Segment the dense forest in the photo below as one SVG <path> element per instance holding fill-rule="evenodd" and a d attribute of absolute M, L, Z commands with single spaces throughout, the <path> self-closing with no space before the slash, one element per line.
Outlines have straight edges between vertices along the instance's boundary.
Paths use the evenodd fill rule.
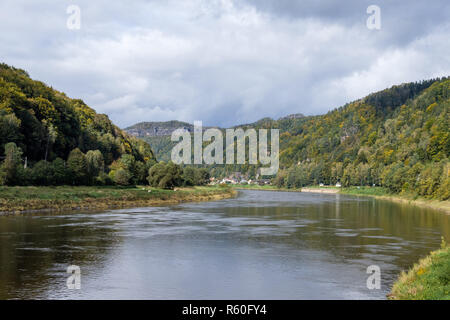
<path fill-rule="evenodd" d="M 155 158 L 149 145 L 143 141 L 127 134 L 116 126 L 103 114 L 98 114 L 81 100 L 68 98 L 64 93 L 57 91 L 41 82 L 32 80 L 26 72 L 0 63 L 0 158 L 2 159 L 0 167 L 0 185 L 101 185 L 116 184 L 120 185 L 139 184 L 147 184 L 150 178 L 154 185 L 172 189 L 173 185 L 204 183 L 205 175 L 203 171 L 186 170 L 186 173 L 175 170 L 175 176 L 171 176 L 173 172 L 173 166 L 167 165 L 166 175 L 161 175 L 162 183 L 149 176 L 150 168 L 156 164 Z"/>
<path fill-rule="evenodd" d="M 399 85 L 373 94 L 322 115 L 305 117 L 297 115 L 275 120 L 264 118 L 257 122 L 240 126 L 245 129 L 252 128 L 280 129 L 280 169 L 276 177 L 272 177 L 273 183 L 281 187 L 295 188 L 322 183 L 329 185 L 340 183 L 344 186 L 383 186 L 396 193 L 405 192 L 442 199 L 450 199 L 450 162 L 449 98 L 450 79 L 444 78 Z M 39 81 L 32 80 L 25 71 L 0 63 L 0 185 L 42 185 L 147 184 L 167 188 L 183 185 L 205 184 L 210 176 L 222 177 L 238 171 L 254 179 L 258 174 L 258 165 L 217 165 L 203 168 L 187 167 L 183 168 L 170 163 L 158 163 L 149 144 L 119 129 L 104 114 L 98 114 L 81 100 L 70 98 Z M 172 143 L 164 131 L 161 136 L 148 137 L 150 143 L 157 144 L 159 154 L 169 160 Z"/>
<path fill-rule="evenodd" d="M 149 184 L 155 187 L 170 189 L 180 186 L 202 185 L 208 182 L 209 174 L 206 170 L 198 168 L 182 168 L 172 163 L 157 163 L 149 144 L 124 132 L 116 126 L 103 114 L 98 114 L 81 100 L 68 98 L 64 93 L 57 91 L 41 82 L 32 80 L 26 72 L 0 63 L 0 156 L 2 160 L 0 166 L 0 185 L 124 185 Z"/>
<path fill-rule="evenodd" d="M 396 193 L 406 192 L 443 199 L 450 198 L 450 165 L 449 161 L 450 151 L 449 111 L 450 103 L 450 79 L 438 79 L 414 83 L 404 84 L 379 92 L 330 112 L 326 115 L 304 119 L 299 122 L 284 122 L 279 124 L 283 132 L 280 138 L 281 148 L 280 160 L 282 169 L 274 180 L 277 185 L 289 187 L 298 187 L 317 183 L 333 184 L 340 182 L 343 186 L 360 185 L 372 185 L 383 186 Z"/>
<path fill-rule="evenodd" d="M 272 182 L 281 187 L 295 188 L 323 183 L 329 185 L 340 183 L 344 186 L 383 186 L 395 193 L 404 192 L 441 199 L 450 199 L 450 162 L 449 97 L 450 79 L 443 78 L 399 85 L 373 94 L 331 111 L 324 115 L 304 117 L 288 117 L 277 120 L 266 118 L 254 123 L 240 126 L 244 129 L 251 128 L 280 128 L 280 171 Z M 245 165 L 221 165 L 207 166 L 212 176 L 223 177 L 236 172 L 247 174 L 249 178 L 256 178 L 258 171 L 257 166 Z M 157 157 L 169 160 L 171 148 L 175 144 L 170 141 L 170 136 L 144 137 L 158 149 Z"/>

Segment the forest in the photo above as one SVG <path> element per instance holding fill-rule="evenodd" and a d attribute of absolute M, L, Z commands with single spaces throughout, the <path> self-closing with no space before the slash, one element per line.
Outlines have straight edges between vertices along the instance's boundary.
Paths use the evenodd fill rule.
<path fill-rule="evenodd" d="M 406 193 L 444 200 L 450 199 L 450 134 L 449 125 L 450 95 L 450 78 L 443 78 L 403 84 L 375 93 L 319 116 L 288 117 L 277 120 L 266 118 L 252 124 L 248 124 L 238 127 L 260 129 L 280 129 L 280 170 L 271 182 L 279 187 L 294 188 L 320 184 L 333 185 L 339 182 L 343 187 L 358 186 L 382 186 L 394 193 Z M 128 134 L 113 124 L 105 114 L 98 114 L 81 100 L 73 99 L 41 82 L 32 80 L 26 72 L 0 63 L 0 185 L 128 185 L 148 184 L 164 188 L 207 183 L 210 176 L 223 177 L 235 172 L 240 172 L 250 178 L 258 177 L 258 165 L 218 165 L 199 167 L 180 167 L 168 161 L 172 143 L 169 136 L 154 137 L 149 139 L 150 143 L 159 143 L 157 147 L 166 163 L 158 163 L 149 144 L 143 140 Z"/>
<path fill-rule="evenodd" d="M 150 169 L 157 164 L 153 153 L 148 143 L 127 134 L 112 123 L 106 114 L 98 114 L 81 100 L 71 98 L 39 81 L 32 80 L 25 71 L 0 63 L 0 159 L 0 185 L 125 185 L 150 184 L 164 188 L 170 188 L 181 185 L 205 184 L 208 177 L 204 171 L 196 168 L 186 169 L 170 164 L 158 164 L 159 168 L 163 168 L 165 173 L 156 180 L 151 174 Z"/>
<path fill-rule="evenodd" d="M 277 186 L 294 187 L 323 183 L 332 185 L 340 182 L 344 187 L 353 186 L 382 186 L 394 193 L 407 193 L 444 200 L 450 198 L 450 132 L 449 128 L 450 92 L 450 79 L 444 78 L 395 86 L 346 105 L 321 116 L 304 118 L 296 121 L 285 121 L 278 124 L 283 132 L 280 137 L 280 161 L 282 169 L 273 181 Z"/>
<path fill-rule="evenodd" d="M 280 170 L 276 177 L 272 177 L 272 183 L 280 187 L 293 188 L 319 184 L 332 185 L 339 183 L 344 187 L 357 186 L 381 186 L 393 193 L 408 193 L 414 196 L 422 196 L 444 200 L 450 198 L 449 161 L 450 147 L 449 112 L 450 100 L 449 95 L 450 79 L 443 78 L 403 84 L 375 93 L 331 111 L 324 115 L 303 117 L 291 117 L 275 120 L 264 118 L 255 123 L 238 126 L 244 129 L 251 128 L 280 129 Z M 211 176 L 224 177 L 238 171 L 253 180 L 258 175 L 258 166 L 245 165 L 219 165 L 207 166 Z M 155 147 L 157 158 L 168 159 L 174 143 L 170 141 L 170 136 L 142 137 Z"/>

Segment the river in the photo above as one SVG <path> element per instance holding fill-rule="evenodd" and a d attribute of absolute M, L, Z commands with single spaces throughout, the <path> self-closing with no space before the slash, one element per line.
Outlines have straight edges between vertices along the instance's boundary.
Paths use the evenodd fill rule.
<path fill-rule="evenodd" d="M 0 299 L 338 299 L 385 299 L 393 282 L 401 270 L 406 269 L 420 258 L 440 247 L 441 236 L 450 237 L 450 216 L 433 210 L 371 198 L 340 195 L 243 190 L 235 199 L 159 207 L 112 210 L 104 212 L 82 212 L 29 214 L 0 217 Z M 68 289 L 66 282 L 69 275 L 66 268 L 70 265 L 80 266 L 80 289 Z M 369 276 L 367 268 L 374 265 L 380 268 L 381 289 L 368 289 L 366 282 Z"/>

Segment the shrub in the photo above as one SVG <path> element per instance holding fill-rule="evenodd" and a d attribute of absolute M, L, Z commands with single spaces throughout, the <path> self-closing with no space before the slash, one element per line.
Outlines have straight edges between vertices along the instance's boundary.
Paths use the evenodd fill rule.
<path fill-rule="evenodd" d="M 121 168 L 117 170 L 114 175 L 114 182 L 119 185 L 125 186 L 130 184 L 130 180 L 132 176 L 129 171 Z"/>
<path fill-rule="evenodd" d="M 171 162 L 165 164 L 161 162 L 152 167 L 149 171 L 149 175 L 147 179 L 149 183 L 152 187 L 156 187 L 164 189 L 172 189 L 175 187 L 181 186 L 183 183 L 182 175 L 183 171 L 181 167 Z"/>

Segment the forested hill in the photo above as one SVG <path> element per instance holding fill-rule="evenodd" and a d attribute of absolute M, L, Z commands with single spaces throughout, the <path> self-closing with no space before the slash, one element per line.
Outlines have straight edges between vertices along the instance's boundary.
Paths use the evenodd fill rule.
<path fill-rule="evenodd" d="M 394 192 L 413 192 L 417 194 L 448 199 L 450 195 L 449 165 L 450 149 L 450 79 L 440 79 L 400 85 L 372 94 L 367 97 L 334 110 L 325 115 L 289 121 L 282 121 L 272 125 L 278 126 L 283 132 L 280 137 L 281 149 L 280 160 L 282 168 L 276 179 L 276 184 L 293 187 L 319 183 L 334 184 L 340 181 L 344 186 L 357 185 L 380 185 L 388 188 Z"/>
<path fill-rule="evenodd" d="M 319 116 L 293 116 L 274 120 L 266 117 L 255 123 L 238 126 L 244 128 L 280 128 L 280 170 L 273 182 L 280 186 L 297 187 L 322 183 L 334 185 L 338 182 L 345 186 L 358 185 L 373 185 L 384 186 L 394 192 L 408 192 L 445 199 L 450 197 L 449 165 L 450 149 L 449 109 L 450 105 L 450 78 L 443 78 L 399 85 L 380 91 Z M 251 179 L 258 173 L 253 166 L 245 165 L 224 166 L 218 165 L 212 168 L 211 173 L 216 176 L 225 176 L 237 171 L 248 174 Z M 169 137 L 151 137 L 146 139 L 157 151 L 157 158 L 169 160 L 172 144 Z"/>
<path fill-rule="evenodd" d="M 130 136 L 113 124 L 105 114 L 98 114 L 81 100 L 71 98 L 39 81 L 32 80 L 26 72 L 4 64 L 0 64 L 0 155 L 4 155 L 5 144 L 13 142 L 21 149 L 29 164 L 42 160 L 51 161 L 58 157 L 63 159 L 67 159 L 71 151 L 78 148 L 83 152 L 91 150 L 100 150 L 107 166 L 124 154 L 130 154 L 138 161 L 146 161 L 154 158 L 152 151 L 147 143 Z"/>

